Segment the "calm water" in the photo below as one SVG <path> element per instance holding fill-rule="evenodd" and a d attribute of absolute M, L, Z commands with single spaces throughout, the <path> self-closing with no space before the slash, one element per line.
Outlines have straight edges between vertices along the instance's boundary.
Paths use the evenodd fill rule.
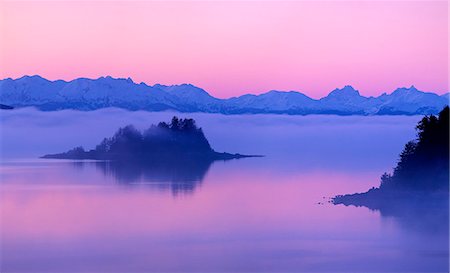
<path fill-rule="evenodd" d="M 285 116 L 269 115 L 231 116 L 200 114 L 179 115 L 194 118 L 204 130 L 214 150 L 263 155 L 267 157 L 215 162 L 209 166 L 190 169 L 166 169 L 130 168 L 101 162 L 78 162 L 36 159 L 39 155 L 63 151 L 80 144 L 90 149 L 104 137 L 110 135 L 120 126 L 131 123 L 140 128 L 171 117 L 171 113 L 128 112 L 112 109 L 90 112 L 65 111 L 47 113 L 26 109 L 1 113 L 2 156 L 0 197 L 1 227 L 1 272 L 94 272 L 205 271 L 340 272 L 374 272 L 448 271 L 448 230 L 428 221 L 433 214 L 428 215 L 425 222 L 420 216 L 386 215 L 364 208 L 334 206 L 328 203 L 328 198 L 338 194 L 362 191 L 379 184 L 379 176 L 393 167 L 404 143 L 414 137 L 414 125 L 421 117 L 385 117 Z"/>

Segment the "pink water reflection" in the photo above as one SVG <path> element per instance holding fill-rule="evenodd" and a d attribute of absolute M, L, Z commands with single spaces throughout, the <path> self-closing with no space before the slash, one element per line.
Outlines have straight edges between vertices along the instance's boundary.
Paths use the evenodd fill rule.
<path fill-rule="evenodd" d="M 247 169 L 223 173 L 224 168 L 230 168 L 235 164 L 220 163 L 212 167 L 201 186 L 192 194 L 174 196 L 168 191 L 156 191 L 143 185 L 128 187 L 110 183 L 112 178 L 101 174 L 92 164 L 71 173 L 69 165 L 49 163 L 48 168 L 37 168 L 39 183 L 33 187 L 23 187 L 31 182 L 19 179 L 14 183 L 3 181 L 1 204 L 1 230 L 3 266 L 6 270 L 31 271 L 35 269 L 52 272 L 71 271 L 180 271 L 234 271 L 271 270 L 329 271 L 336 268 L 342 270 L 362 270 L 374 267 L 367 265 L 365 259 L 382 260 L 406 259 L 402 237 L 394 220 L 380 218 L 379 214 L 368 209 L 316 204 L 334 193 L 367 186 L 363 181 L 373 181 L 375 173 L 354 173 L 350 175 L 329 170 L 300 173 L 275 173 L 271 171 L 251 172 Z M 381 270 L 395 268 L 395 263 L 381 263 L 375 266 Z M 428 268 L 428 263 L 415 264 L 409 261 L 399 268 L 403 269 L 413 265 Z M 89 174 L 94 176 L 97 182 L 93 185 L 86 185 L 85 180 Z M 59 180 L 62 176 L 72 180 L 72 184 Z M 58 259 L 59 263 L 51 263 L 52 259 Z M 28 266 L 18 261 L 27 261 Z"/>

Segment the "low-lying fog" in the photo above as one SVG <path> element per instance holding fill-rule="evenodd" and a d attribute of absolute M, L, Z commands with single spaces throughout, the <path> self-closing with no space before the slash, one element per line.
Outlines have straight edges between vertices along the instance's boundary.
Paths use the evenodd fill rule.
<path fill-rule="evenodd" d="M 33 108 L 25 108 L 9 111 L 2 111 L 0 116 L 1 126 L 1 160 L 32 159 L 50 153 L 62 152 L 77 146 L 82 146 L 86 149 L 94 148 L 104 137 L 110 137 L 119 127 L 131 124 L 142 130 L 161 121 L 169 121 L 173 116 L 194 118 L 203 130 L 211 145 L 216 151 L 247 154 L 259 154 L 266 155 L 269 161 L 286 165 L 303 165 L 318 167 L 330 164 L 347 168 L 363 168 L 367 163 L 380 170 L 393 167 L 404 144 L 415 137 L 415 124 L 422 117 L 416 116 L 345 116 L 321 115 L 301 116 L 279 115 L 223 115 L 219 114 L 129 111 L 112 108 L 86 112 L 69 110 L 50 112 L 39 111 Z"/>

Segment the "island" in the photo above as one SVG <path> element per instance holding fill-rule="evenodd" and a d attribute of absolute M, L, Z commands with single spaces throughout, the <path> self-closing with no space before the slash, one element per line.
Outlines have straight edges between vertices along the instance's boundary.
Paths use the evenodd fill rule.
<path fill-rule="evenodd" d="M 449 181 L 449 107 L 447 106 L 437 116 L 433 115 L 423 117 L 416 126 L 417 134 L 417 139 L 406 144 L 392 173 L 384 173 L 381 177 L 381 183 L 379 187 L 370 189 L 367 192 L 334 196 L 330 202 L 337 204 L 363 206 L 373 210 L 377 210 L 386 215 L 431 215 L 431 211 L 440 211 L 437 215 L 441 215 L 443 219 L 448 219 Z"/>
<path fill-rule="evenodd" d="M 2 104 L 0 104 L 0 110 L 11 110 L 15 108 L 13 107 L 8 105 Z"/>
<path fill-rule="evenodd" d="M 141 132 L 131 125 L 121 128 L 111 138 L 106 138 L 98 145 L 93 149 L 87 151 L 82 147 L 76 147 L 66 152 L 55 154 L 49 154 L 42 156 L 42 158 L 53 159 L 69 159 L 82 160 L 86 159 L 97 160 L 104 160 L 124 162 L 132 162 L 160 164 L 189 164 L 189 162 L 211 162 L 217 160 L 226 160 L 250 157 L 260 157 L 257 155 L 247 155 L 216 152 L 212 149 L 201 128 L 197 127 L 196 122 L 192 119 L 187 118 L 183 119 L 174 116 L 170 123 L 161 122 L 157 125 L 152 125 L 146 130 Z"/>

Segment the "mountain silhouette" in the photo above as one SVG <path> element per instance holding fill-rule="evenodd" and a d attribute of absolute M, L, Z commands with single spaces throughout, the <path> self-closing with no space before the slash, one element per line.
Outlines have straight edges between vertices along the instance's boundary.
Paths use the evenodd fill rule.
<path fill-rule="evenodd" d="M 413 86 L 409 88 L 398 88 L 390 94 L 386 94 L 376 97 L 364 97 L 351 86 L 333 90 L 329 95 L 318 100 L 309 97 L 302 93 L 295 91 L 281 91 L 273 90 L 260 95 L 253 95 L 249 94 L 227 99 L 219 99 L 212 96 L 202 89 L 190 84 L 185 84 L 168 86 L 159 84 L 151 86 L 144 83 L 135 83 L 131 78 L 123 79 L 117 79 L 109 76 L 96 79 L 79 78 L 71 81 L 51 81 L 37 76 L 26 76 L 16 79 L 7 78 L 0 81 L 0 103 L 14 107 L 26 107 L 30 106 L 49 111 L 65 109 L 92 110 L 110 107 L 116 107 L 131 110 L 161 111 L 168 110 L 183 112 L 197 112 L 231 114 L 263 113 L 288 114 L 302 115 L 313 114 L 362 115 L 402 115 L 437 114 L 439 110 L 448 105 L 448 94 L 440 96 L 433 93 L 422 92 Z"/>

